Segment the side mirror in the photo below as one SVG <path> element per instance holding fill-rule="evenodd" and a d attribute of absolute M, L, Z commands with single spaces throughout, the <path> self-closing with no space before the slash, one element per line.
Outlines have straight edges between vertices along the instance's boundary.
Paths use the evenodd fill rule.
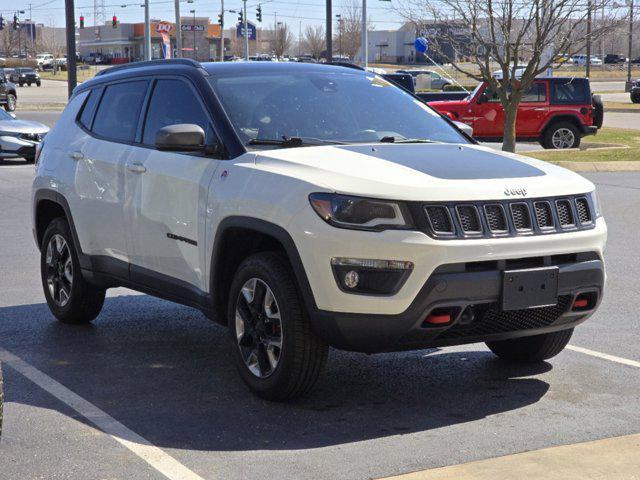
<path fill-rule="evenodd" d="M 487 103 L 489 100 L 488 95 L 484 92 L 480 94 L 477 99 L 477 104 Z"/>
<path fill-rule="evenodd" d="M 205 149 L 205 132 L 199 125 L 193 124 L 174 124 L 162 128 L 156 133 L 155 145 L 158 150 L 167 151 L 201 151 Z"/>
<path fill-rule="evenodd" d="M 458 121 L 453 121 L 456 127 L 470 137 L 473 137 L 473 128 L 469 125 L 466 124 Z"/>

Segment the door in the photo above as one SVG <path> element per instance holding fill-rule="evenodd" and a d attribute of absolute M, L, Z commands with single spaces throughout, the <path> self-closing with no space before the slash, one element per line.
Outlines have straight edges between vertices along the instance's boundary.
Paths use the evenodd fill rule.
<path fill-rule="evenodd" d="M 487 86 L 483 89 L 488 101 L 481 103 L 477 103 L 477 99 L 482 95 L 483 91 L 479 91 L 475 98 L 471 101 L 469 106 L 473 116 L 473 131 L 474 137 L 490 137 L 497 138 L 502 137 L 504 125 L 504 111 L 499 99 L 498 94 Z"/>
<path fill-rule="evenodd" d="M 516 122 L 516 132 L 518 137 L 539 137 L 541 132 L 542 127 L 549 110 L 547 82 L 539 81 L 535 81 L 528 90 L 524 92 L 521 102 L 519 105 Z"/>
<path fill-rule="evenodd" d="M 151 272 L 181 280 L 204 290 L 205 286 L 204 275 L 205 208 L 209 184 L 220 161 L 200 153 L 188 153 L 159 151 L 154 147 L 156 134 L 164 126 L 187 123 L 200 125 L 206 133 L 206 143 L 211 144 L 215 143 L 212 123 L 197 91 L 185 80 L 178 78 L 162 78 L 155 81 L 148 106 L 142 137 L 142 145 L 133 148 L 127 161 L 127 214 L 132 248 L 131 267 L 132 281 L 136 274 L 148 276 Z"/>
<path fill-rule="evenodd" d="M 105 87 L 103 94 L 100 88 L 91 91 L 78 120 L 88 134 L 82 136 L 83 142 L 73 142 L 67 146 L 67 154 L 75 163 L 74 185 L 77 198 L 71 206 L 84 253 L 97 256 L 108 257 L 127 262 L 129 256 L 124 213 L 125 189 L 125 163 L 130 154 L 131 144 L 135 138 L 141 111 L 149 82 L 145 80 L 138 80 L 112 84 Z M 94 117 L 90 112 L 98 106 Z"/>

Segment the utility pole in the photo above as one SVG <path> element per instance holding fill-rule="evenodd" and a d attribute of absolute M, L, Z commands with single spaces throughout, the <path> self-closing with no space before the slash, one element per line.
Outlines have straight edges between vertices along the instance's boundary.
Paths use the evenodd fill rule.
<path fill-rule="evenodd" d="M 194 9 L 189 12 L 193 14 L 193 22 L 192 26 L 193 36 L 193 58 L 196 62 L 197 61 L 196 40 L 196 27 L 195 29 L 196 21 L 196 10 Z"/>
<path fill-rule="evenodd" d="M 302 37 L 302 21 L 300 21 L 299 24 L 298 46 L 298 57 L 302 56 L 301 55 Z"/>
<path fill-rule="evenodd" d="M 74 6 L 74 0 L 65 0 L 65 14 L 66 38 L 68 81 L 68 97 L 70 98 L 77 84 L 76 59 L 75 23 Z"/>
<path fill-rule="evenodd" d="M 367 18 L 367 0 L 363 0 L 362 5 L 362 22 L 361 41 L 362 45 L 361 46 L 364 58 L 364 67 L 368 69 L 368 41 Z"/>
<path fill-rule="evenodd" d="M 29 35 L 31 38 L 31 44 L 32 52 L 34 49 L 35 31 L 35 27 L 32 18 L 32 5 L 33 4 L 29 3 Z M 27 43 L 26 38 L 25 41 L 25 50 L 27 50 L 27 57 L 28 55 L 28 49 L 26 45 Z"/>
<path fill-rule="evenodd" d="M 249 33 L 248 29 L 247 6 L 247 0 L 243 0 L 243 9 L 244 15 L 243 13 L 244 32 L 245 54 L 245 60 L 248 61 L 249 59 Z"/>
<path fill-rule="evenodd" d="M 176 52 L 174 52 L 174 58 L 178 58 L 182 57 L 182 30 L 180 8 L 180 0 L 175 0 L 175 10 L 176 42 Z"/>
<path fill-rule="evenodd" d="M 628 61 L 627 82 L 625 91 L 630 91 L 631 87 L 632 63 L 631 65 L 632 57 L 633 38 L 634 12 L 634 0 L 631 0 L 630 3 L 629 26 L 628 51 Z"/>
<path fill-rule="evenodd" d="M 145 22 L 144 29 L 144 48 L 145 60 L 151 60 L 151 42 L 150 21 L 149 4 L 149 0 L 145 0 L 144 7 Z"/>
<path fill-rule="evenodd" d="M 221 27 L 220 44 L 221 42 L 220 49 L 220 61 L 224 63 L 224 52 L 225 54 L 224 39 L 224 0 L 221 0 L 221 11 L 220 15 L 221 23 Z"/>
<path fill-rule="evenodd" d="M 587 25 L 586 42 L 587 40 L 586 47 L 586 75 L 587 79 L 590 75 L 591 57 L 591 40 L 592 18 L 592 0 L 588 0 Z"/>
<path fill-rule="evenodd" d="M 339 51 L 340 61 L 342 61 L 342 18 L 341 14 L 337 14 L 336 17 L 338 19 L 339 35 Z"/>
<path fill-rule="evenodd" d="M 333 51 L 332 26 L 333 24 L 332 3 L 332 0 L 326 0 L 326 63 L 332 63 Z"/>

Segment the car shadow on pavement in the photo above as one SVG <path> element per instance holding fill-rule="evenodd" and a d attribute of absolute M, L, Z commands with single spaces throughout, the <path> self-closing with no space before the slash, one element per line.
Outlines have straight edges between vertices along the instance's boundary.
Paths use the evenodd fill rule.
<path fill-rule="evenodd" d="M 547 392 L 549 384 L 537 378 L 527 378 L 552 369 L 548 363 L 532 366 L 510 366 L 496 359 L 482 345 L 475 351 L 427 350 L 370 356 L 331 350 L 327 368 L 314 390 L 304 398 L 285 404 L 266 402 L 252 395 L 240 380 L 231 361 L 227 330 L 212 323 L 195 310 L 142 295 L 108 297 L 101 315 L 90 326 L 68 326 L 56 322 L 43 303 L 0 308 L 0 346 L 23 359 L 106 412 L 159 447 L 214 451 L 308 449 L 434 429 L 475 420 L 488 416 L 521 408 L 536 402 Z M 35 397 L 14 390 L 5 366 L 5 400 L 51 409 L 51 400 L 41 404 Z M 68 409 L 60 404 L 60 412 L 68 415 Z"/>

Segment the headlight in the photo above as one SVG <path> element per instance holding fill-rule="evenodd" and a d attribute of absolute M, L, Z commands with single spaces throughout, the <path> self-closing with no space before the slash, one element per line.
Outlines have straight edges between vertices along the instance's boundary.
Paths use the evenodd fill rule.
<path fill-rule="evenodd" d="M 596 218 L 602 217 L 602 213 L 599 200 L 596 192 L 594 189 L 589 195 L 594 209 L 595 217 Z"/>
<path fill-rule="evenodd" d="M 380 231 L 388 229 L 413 229 L 413 223 L 407 208 L 403 203 L 399 202 L 358 197 L 327 193 L 313 193 L 309 197 L 312 207 L 321 218 L 331 225 L 341 228 L 375 231 Z"/>

